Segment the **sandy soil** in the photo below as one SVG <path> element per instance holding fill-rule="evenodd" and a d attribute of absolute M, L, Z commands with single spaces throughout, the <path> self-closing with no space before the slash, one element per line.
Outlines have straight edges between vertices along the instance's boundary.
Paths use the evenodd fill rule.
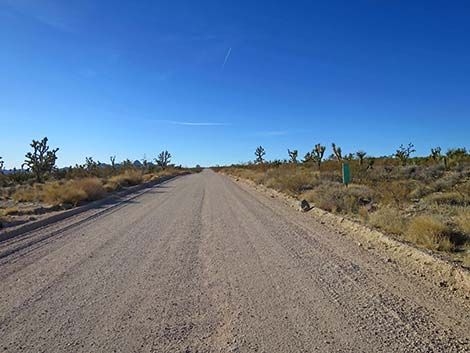
<path fill-rule="evenodd" d="M 470 310 L 466 300 L 446 290 L 439 290 L 432 281 L 377 254 L 348 236 L 342 236 L 313 217 L 288 207 L 280 200 L 239 185 L 226 176 L 205 171 L 199 174 L 184 176 L 153 188 L 135 198 L 96 213 L 92 210 L 34 232 L 0 243 L 0 349 L 9 352 L 27 351 L 42 352 L 69 351 L 80 352 L 100 351 L 137 352 L 466 352 L 470 350 Z"/>

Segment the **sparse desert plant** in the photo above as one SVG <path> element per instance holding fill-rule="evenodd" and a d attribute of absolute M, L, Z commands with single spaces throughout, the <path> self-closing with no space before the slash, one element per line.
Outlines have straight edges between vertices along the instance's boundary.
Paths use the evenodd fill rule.
<path fill-rule="evenodd" d="M 0 216 L 8 216 L 15 215 L 19 213 L 19 209 L 16 207 L 8 207 L 10 208 L 0 209 Z"/>
<path fill-rule="evenodd" d="M 48 138 L 44 137 L 41 141 L 33 140 L 30 146 L 33 148 L 33 152 L 28 152 L 25 156 L 25 161 L 23 165 L 26 165 L 28 169 L 32 172 L 36 179 L 37 183 L 42 183 L 46 175 L 51 173 L 55 167 L 55 165 L 57 158 L 56 154 L 59 149 L 58 148 L 50 150 L 48 143 Z"/>
<path fill-rule="evenodd" d="M 112 156 L 110 156 L 110 161 L 113 174 L 117 173 L 116 172 L 116 156 L 114 155 Z"/>
<path fill-rule="evenodd" d="M 298 154 L 298 150 L 292 150 L 292 152 L 289 148 L 288 150 L 288 154 L 291 162 L 292 163 L 296 164 L 298 162 L 297 160 Z"/>
<path fill-rule="evenodd" d="M 446 156 L 449 161 L 452 161 L 457 163 L 464 159 L 466 157 L 467 153 L 467 152 L 466 148 L 450 148 L 452 149 L 448 149 L 446 153 Z"/>
<path fill-rule="evenodd" d="M 142 171 L 138 170 L 126 170 L 125 172 L 116 176 L 111 177 L 109 181 L 116 184 L 121 187 L 125 187 L 130 186 L 141 184 L 143 180 L 143 175 Z"/>
<path fill-rule="evenodd" d="M 384 207 L 370 214 L 369 219 L 369 224 L 371 226 L 392 234 L 399 235 L 403 234 L 406 228 L 406 222 L 404 218 L 397 209 L 392 208 L 388 207 Z"/>
<path fill-rule="evenodd" d="M 400 208 L 410 199 L 410 195 L 411 191 L 415 188 L 415 183 L 408 180 L 395 180 L 391 181 L 382 182 L 377 184 L 377 189 L 380 190 L 382 203 L 389 205 L 393 205 L 398 208 Z"/>
<path fill-rule="evenodd" d="M 456 222 L 458 227 L 461 232 L 470 237 L 470 208 L 468 207 L 458 212 L 458 214 L 456 218 Z"/>
<path fill-rule="evenodd" d="M 40 199 L 39 195 L 41 191 L 40 187 L 36 186 L 24 185 L 26 186 L 21 186 L 16 189 L 12 194 L 12 199 L 16 201 L 17 202 L 32 202 L 36 201 Z"/>
<path fill-rule="evenodd" d="M 263 147 L 261 146 L 260 146 L 256 148 L 255 153 L 255 163 L 263 163 L 264 161 L 264 157 L 266 153 Z"/>
<path fill-rule="evenodd" d="M 155 160 L 155 161 L 159 167 L 160 166 L 162 169 L 166 169 L 168 166 L 171 160 L 171 154 L 166 150 L 164 151 L 162 151 Z"/>
<path fill-rule="evenodd" d="M 442 156 L 443 157 L 441 153 L 442 151 L 441 147 L 437 147 L 435 148 L 431 148 L 431 154 L 430 156 L 433 161 L 437 163 L 438 163 L 442 160 Z"/>
<path fill-rule="evenodd" d="M 335 157 L 337 161 L 341 163 L 343 160 L 342 154 L 342 150 L 341 147 L 336 146 L 336 144 L 334 143 L 332 143 L 332 149 Z"/>
<path fill-rule="evenodd" d="M 271 188 L 281 191 L 285 192 L 291 195 L 297 195 L 301 193 L 306 190 L 311 189 L 316 181 L 315 176 L 302 170 L 294 169 L 288 169 L 283 167 L 281 168 L 273 169 L 268 171 L 262 181 L 262 183 Z"/>
<path fill-rule="evenodd" d="M 45 184 L 41 196 L 42 201 L 52 204 L 58 204 L 67 203 L 72 204 L 75 206 L 84 201 L 93 201 L 101 198 L 107 193 L 100 179 L 93 177 L 88 178 L 80 179 L 64 182 L 54 182 Z"/>
<path fill-rule="evenodd" d="M 373 191 L 366 186 L 360 185 L 352 185 L 347 189 L 342 183 L 336 182 L 322 182 L 321 184 L 314 188 L 315 189 L 306 193 L 301 196 L 308 201 L 313 203 L 318 207 L 327 211 L 341 213 L 357 214 L 360 208 L 373 202 Z"/>
<path fill-rule="evenodd" d="M 405 145 L 400 145 L 400 147 L 396 150 L 395 155 L 396 158 L 400 160 L 401 164 L 404 166 L 406 165 L 412 153 L 416 152 L 412 143 L 409 143 L 407 147 L 403 146 Z"/>
<path fill-rule="evenodd" d="M 356 155 L 359 161 L 360 166 L 364 165 L 363 164 L 364 159 L 367 154 L 365 151 L 361 150 L 360 150 L 356 152 Z"/>
<path fill-rule="evenodd" d="M 454 245 L 451 240 L 451 232 L 448 226 L 443 222 L 435 217 L 429 216 L 418 216 L 411 220 L 406 233 L 406 238 L 413 243 L 420 245 L 432 250 L 445 251 L 451 251 L 454 249 Z"/>
<path fill-rule="evenodd" d="M 304 158 L 304 162 L 306 162 L 313 161 L 317 166 L 319 171 L 321 170 L 321 166 L 326 148 L 327 147 L 320 145 L 322 144 L 316 144 L 312 152 L 306 154 Z"/>
<path fill-rule="evenodd" d="M 99 163 L 95 161 L 94 160 L 92 157 L 86 157 L 85 166 L 86 171 L 90 174 L 96 176 L 99 168 Z"/>
<path fill-rule="evenodd" d="M 439 192 L 428 195 L 425 200 L 430 203 L 434 203 L 438 205 L 445 205 L 462 206 L 466 204 L 466 200 L 463 194 L 456 192 Z"/>

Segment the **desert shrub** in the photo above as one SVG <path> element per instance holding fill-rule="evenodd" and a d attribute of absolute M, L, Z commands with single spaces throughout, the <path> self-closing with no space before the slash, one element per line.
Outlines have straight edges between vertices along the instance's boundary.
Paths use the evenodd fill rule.
<path fill-rule="evenodd" d="M 381 200 L 383 204 L 389 205 L 393 205 L 398 208 L 406 202 L 410 200 L 410 195 L 412 191 L 416 188 L 416 182 L 405 180 L 392 180 L 394 181 L 382 182 L 377 184 L 376 189 L 380 190 Z"/>
<path fill-rule="evenodd" d="M 461 177 L 460 173 L 454 172 L 449 174 L 448 174 L 437 180 L 432 184 L 432 188 L 436 191 L 444 191 L 452 189 L 461 179 Z"/>
<path fill-rule="evenodd" d="M 437 165 L 425 166 L 415 166 L 416 170 L 413 176 L 414 179 L 423 181 L 427 182 L 431 182 L 440 178 L 444 175 L 445 169 L 444 165 L 439 164 L 435 164 Z"/>
<path fill-rule="evenodd" d="M 470 208 L 467 207 L 459 212 L 456 218 L 456 223 L 460 231 L 468 236 L 470 236 Z"/>
<path fill-rule="evenodd" d="M 376 211 L 369 215 L 369 225 L 384 231 L 388 233 L 399 235 L 403 234 L 406 228 L 406 222 L 404 218 L 397 209 L 388 208 L 387 206 Z"/>
<path fill-rule="evenodd" d="M 470 200 L 470 180 L 468 180 L 461 183 L 454 188 L 455 190 L 463 195 L 467 198 L 467 202 L 468 201 Z"/>
<path fill-rule="evenodd" d="M 414 199 L 420 199 L 429 194 L 433 191 L 428 185 L 424 184 L 418 184 L 414 189 L 413 188 L 409 194 L 409 198 L 413 200 Z"/>
<path fill-rule="evenodd" d="M 373 203 L 374 195 L 372 190 L 366 186 L 360 185 L 351 185 L 346 188 L 342 183 L 328 182 L 324 182 L 311 191 L 303 194 L 304 198 L 313 203 L 318 207 L 327 211 L 333 212 L 352 213 L 358 213 L 360 207 Z"/>
<path fill-rule="evenodd" d="M 400 167 L 399 171 L 402 177 L 409 179 L 414 178 L 415 178 L 416 175 L 418 171 L 418 166 L 414 165 L 408 165 Z"/>
<path fill-rule="evenodd" d="M 406 232 L 406 238 L 412 242 L 432 250 L 445 251 L 451 251 L 454 249 L 454 245 L 451 239 L 451 232 L 449 228 L 445 223 L 434 217 L 428 216 L 419 216 L 412 219 Z"/>
<path fill-rule="evenodd" d="M 430 203 L 434 203 L 438 205 L 464 205 L 466 202 L 465 197 L 461 193 L 455 192 L 437 192 L 439 193 L 435 193 L 431 194 L 426 197 L 426 201 Z"/>
<path fill-rule="evenodd" d="M 123 173 L 116 176 L 111 177 L 109 180 L 110 183 L 113 183 L 122 187 L 137 185 L 142 183 L 143 181 L 143 175 L 142 171 L 129 169 L 130 170 L 127 170 Z"/>

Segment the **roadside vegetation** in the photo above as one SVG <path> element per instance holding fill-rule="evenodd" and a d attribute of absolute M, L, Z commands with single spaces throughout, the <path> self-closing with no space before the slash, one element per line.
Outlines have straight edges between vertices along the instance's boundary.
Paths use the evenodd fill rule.
<path fill-rule="evenodd" d="M 0 228 L 34 219 L 36 215 L 51 211 L 67 209 L 92 201 L 100 199 L 112 192 L 128 187 L 154 181 L 164 176 L 169 176 L 193 172 L 199 172 L 202 168 L 185 168 L 171 164 L 171 154 L 167 151 L 162 151 L 154 160 L 149 160 L 145 157 L 138 161 L 127 160 L 117 163 L 115 156 L 111 156 L 108 163 L 103 163 L 96 161 L 91 157 L 87 157 L 83 164 L 59 169 L 56 164 L 58 157 L 59 148 L 51 148 L 47 138 L 38 141 L 34 140 L 30 145 L 31 149 L 25 156 L 25 161 L 21 168 L 8 171 L 4 171 L 4 161 L 0 156 Z"/>
<path fill-rule="evenodd" d="M 217 168 L 215 170 L 254 182 L 309 202 L 314 206 L 333 213 L 340 214 L 433 251 L 444 252 L 465 265 L 470 267 L 470 155 L 465 148 L 450 149 L 444 153 L 440 147 L 433 148 L 427 157 L 414 157 L 415 150 L 413 144 L 401 145 L 391 156 L 371 157 L 363 150 L 346 154 L 333 142 L 330 156 L 325 157 L 326 147 L 318 144 L 299 161 L 297 150 L 289 150 L 285 160 L 266 161 L 264 157 L 266 152 L 261 146 L 256 149 L 254 162 Z M 343 183 L 342 166 L 346 163 L 350 166 L 351 180 L 348 186 Z"/>

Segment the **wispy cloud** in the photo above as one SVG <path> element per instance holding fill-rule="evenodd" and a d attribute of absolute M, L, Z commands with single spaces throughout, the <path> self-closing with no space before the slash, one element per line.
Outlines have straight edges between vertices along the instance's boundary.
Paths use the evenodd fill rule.
<path fill-rule="evenodd" d="M 227 126 L 231 124 L 219 122 L 194 122 L 184 121 L 164 120 L 153 120 L 156 122 L 164 123 L 168 124 L 184 126 Z"/>
<path fill-rule="evenodd" d="M 232 50 L 231 46 L 228 50 L 227 54 L 226 55 L 222 66 L 221 71 L 223 71 L 228 60 L 230 56 Z"/>
<path fill-rule="evenodd" d="M 14 16 L 22 16 L 30 18 L 44 25 L 49 26 L 61 31 L 70 32 L 76 32 L 76 29 L 74 25 L 77 19 L 77 8 L 70 9 L 70 6 L 64 6 L 65 3 L 49 1 L 45 2 L 37 2 L 29 0 L 5 0 L 4 4 L 6 5 L 7 10 Z M 72 9 L 73 11 L 74 16 L 72 16 Z"/>

